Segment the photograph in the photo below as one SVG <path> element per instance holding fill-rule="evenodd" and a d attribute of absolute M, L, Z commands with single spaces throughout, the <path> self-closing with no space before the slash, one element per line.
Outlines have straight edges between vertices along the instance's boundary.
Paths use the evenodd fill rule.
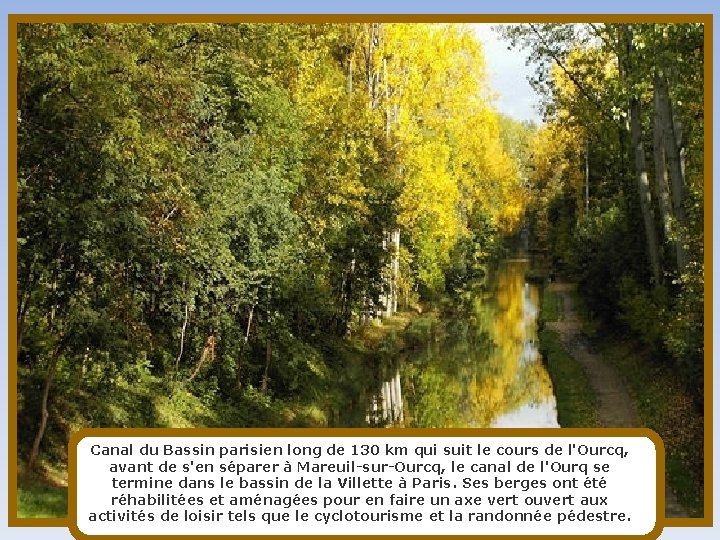
<path fill-rule="evenodd" d="M 707 347 L 705 280 L 712 249 L 705 247 L 711 186 L 706 51 L 709 16 L 540 16 L 473 23 L 472 17 L 296 17 L 299 22 L 245 17 L 105 16 L 10 18 L 10 161 L 17 163 L 10 177 L 10 348 L 11 455 L 16 454 L 15 518 L 64 518 L 68 512 L 68 440 L 82 428 L 651 428 L 665 442 L 666 518 L 708 518 L 705 416 L 710 414 Z"/>

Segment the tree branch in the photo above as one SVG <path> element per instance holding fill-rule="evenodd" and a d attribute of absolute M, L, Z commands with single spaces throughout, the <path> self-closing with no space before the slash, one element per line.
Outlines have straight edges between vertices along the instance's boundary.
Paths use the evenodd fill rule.
<path fill-rule="evenodd" d="M 198 31 L 194 31 L 192 35 L 188 39 L 169 48 L 166 52 L 173 52 L 188 46 L 193 43 L 198 42 L 200 35 Z M 135 66 L 141 66 L 152 61 L 153 57 L 151 56 L 146 56 L 137 59 L 135 62 Z M 125 73 L 125 68 L 121 67 L 110 70 L 106 73 L 109 75 L 117 75 Z"/>
<path fill-rule="evenodd" d="M 530 23 L 529 26 L 536 35 L 552 59 L 562 70 L 569 79 L 580 92 L 597 110 L 602 116 L 614 123 L 617 121 L 609 114 L 605 111 L 597 99 L 586 89 L 558 56 L 558 55 L 554 53 L 541 33 L 534 24 Z"/>

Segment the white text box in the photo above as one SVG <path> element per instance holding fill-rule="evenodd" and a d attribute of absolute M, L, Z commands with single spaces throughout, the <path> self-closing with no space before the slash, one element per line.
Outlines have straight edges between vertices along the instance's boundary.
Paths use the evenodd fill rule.
<path fill-rule="evenodd" d="M 421 534 L 526 535 L 648 535 L 656 525 L 656 447 L 647 437 L 416 437 L 321 437 L 314 436 L 184 437 L 88 437 L 81 438 L 77 446 L 77 527 L 86 535 L 265 535 Z"/>

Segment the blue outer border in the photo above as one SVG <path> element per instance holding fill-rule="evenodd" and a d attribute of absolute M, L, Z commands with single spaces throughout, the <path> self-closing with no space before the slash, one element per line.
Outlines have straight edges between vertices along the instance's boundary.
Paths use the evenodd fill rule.
<path fill-rule="evenodd" d="M 183 0 L 127 0 L 123 3 L 86 0 L 67 0 L 59 2 L 48 0 L 4 0 L 3 7 L 7 13 L 220 13 L 538 13 L 641 13 L 645 12 L 662 13 L 706 13 L 718 10 L 717 2 L 709 0 L 686 0 L 680 3 L 660 0 L 603 0 L 547 0 L 540 2 L 529 0 L 505 0 L 501 2 L 494 0 L 444 0 L 440 2 L 430 2 L 426 0 L 351 0 L 340 3 L 326 0 L 306 0 L 301 2 L 286 0 L 265 0 L 261 2 L 251 2 L 239 0 L 206 0 L 202 2 Z"/>
<path fill-rule="evenodd" d="M 265 0 L 258 2 L 219 0 L 207 0 L 191 2 L 186 0 L 126 0 L 122 3 L 91 0 L 3 0 L 3 17 L 0 29 L 0 40 L 3 50 L 0 72 L 6 84 L 8 70 L 7 31 L 7 15 L 11 13 L 279 13 L 481 13 L 493 14 L 532 13 L 669 13 L 714 13 L 714 73 L 718 72 L 720 31 L 720 3 L 715 0 L 684 0 L 680 3 L 660 0 L 545 0 L 541 2 L 529 0 L 478 0 L 474 2 L 463 0 L 446 0 L 436 3 L 420 0 L 351 0 L 337 3 L 326 0 L 305 0 L 301 2 L 285 0 Z M 0 304 L 0 357 L 4 360 L 0 373 L 0 407 L 3 411 L 7 402 L 8 314 L 7 268 L 8 258 L 7 248 L 0 251 Z M 8 206 L 7 173 L 8 169 L 7 136 L 4 128 L 7 124 L 7 85 L 3 83 L 0 122 L 3 127 L 2 148 L 0 167 L 0 243 L 4 244 L 7 237 Z M 715 528 L 666 529 L 660 537 L 664 540 L 688 540 L 716 538 L 720 533 L 720 496 L 716 493 L 714 499 Z M 53 540 L 72 538 L 67 529 L 6 528 L 8 523 L 5 519 L 0 528 L 0 535 L 9 540 L 38 538 Z M 7 470 L 3 471 L 0 481 L 0 512 L 5 513 L 7 508 Z M 7 463 L 7 430 L 2 428 L 0 443 L 0 464 Z M 714 450 L 714 485 L 719 486 L 720 456 L 716 446 Z M 714 91 L 715 116 L 712 122 L 716 127 L 720 108 L 719 87 L 716 81 Z M 717 304 L 720 267 L 715 263 L 713 307 Z M 714 431 L 716 439 L 720 433 L 720 414 L 716 398 L 714 409 Z M 718 252 L 719 228 L 715 218 L 713 234 L 713 254 Z M 720 145 L 720 135 L 715 128 L 714 155 L 718 156 Z M 718 216 L 718 182 L 715 182 L 713 206 Z M 719 388 L 720 369 L 715 369 L 713 388 Z M 720 335 L 720 321 L 715 316 L 713 334 Z M 716 158 L 713 172 L 714 178 L 720 178 L 718 161 Z M 5 423 L 6 414 L 0 416 Z"/>

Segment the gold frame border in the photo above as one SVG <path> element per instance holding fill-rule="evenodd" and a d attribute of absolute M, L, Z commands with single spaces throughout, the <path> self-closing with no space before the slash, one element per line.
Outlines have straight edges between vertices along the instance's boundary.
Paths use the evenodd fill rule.
<path fill-rule="evenodd" d="M 16 394 L 17 380 L 17 341 L 9 337 L 17 335 L 16 312 L 17 308 L 17 129 L 15 112 L 17 100 L 17 25 L 25 23 L 141 23 L 263 22 L 272 23 L 375 22 L 513 23 L 534 22 L 559 22 L 700 23 L 704 24 L 704 199 L 705 203 L 704 234 L 704 392 L 704 514 L 702 518 L 661 518 L 660 522 L 667 527 L 708 527 L 713 525 L 713 387 L 713 315 L 712 311 L 713 273 L 712 257 L 713 235 L 713 42 L 713 14 L 597 14 L 279 14 L 8 14 L 8 325 L 8 525 L 12 527 L 69 527 L 68 518 L 17 518 L 17 400 L 13 398 Z M 591 430 L 595 436 L 610 435 L 614 428 L 595 428 Z M 563 428 L 559 437 L 575 429 Z M 447 430 L 434 430 L 435 437 Z M 126 434 L 134 428 L 124 428 Z M 536 428 L 532 433 L 539 435 Z"/>

